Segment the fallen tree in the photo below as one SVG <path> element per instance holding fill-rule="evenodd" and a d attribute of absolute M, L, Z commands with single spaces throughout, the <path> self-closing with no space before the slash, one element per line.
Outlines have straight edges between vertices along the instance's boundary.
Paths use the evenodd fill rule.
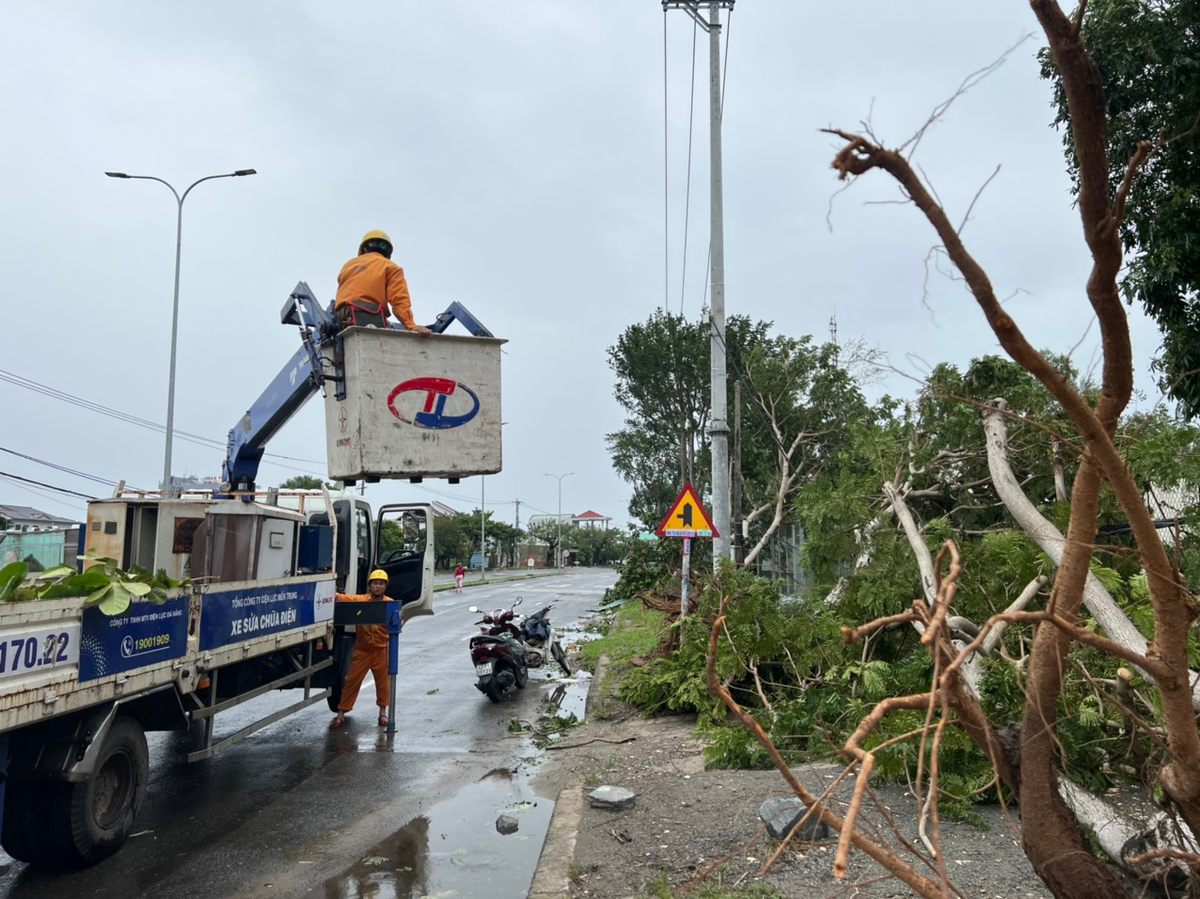
<path fill-rule="evenodd" d="M 1067 371 L 1029 343 L 946 212 L 902 150 L 887 149 L 871 136 L 830 128 L 845 143 L 832 163 L 843 180 L 879 170 L 890 176 L 935 229 L 941 249 L 957 269 L 1007 355 L 1045 387 L 1061 407 L 1078 453 L 1066 532 L 1056 537 L 1032 516 L 1020 522 L 1058 566 L 1043 610 L 1006 610 L 988 617 L 969 644 L 955 646 L 947 624 L 962 572 L 957 547 L 949 542 L 941 550 L 950 568 L 925 561 L 923 541 L 909 538 L 922 568 L 925 595 L 907 610 L 847 631 L 848 641 L 868 637 L 881 628 L 901 624 L 917 625 L 934 667 L 929 691 L 879 701 L 846 742 L 842 751 L 859 770 L 854 799 L 844 819 L 827 809 L 795 779 L 754 718 L 741 708 L 717 673 L 718 644 L 727 604 L 711 629 L 708 674 L 709 689 L 755 733 L 801 799 L 841 835 L 834 873 L 844 875 L 850 845 L 868 853 L 921 896 L 949 896 L 950 884 L 937 846 L 939 773 L 943 742 L 952 728 L 964 731 L 987 756 L 998 780 L 1021 805 L 1021 842 L 1037 874 L 1057 897 L 1080 899 L 1133 895 L 1126 881 L 1095 853 L 1081 825 L 1087 824 L 1111 846 L 1115 845 L 1096 819 L 1112 811 L 1086 812 L 1096 805 L 1062 778 L 1062 702 L 1066 678 L 1081 648 L 1137 668 L 1155 691 L 1151 728 L 1158 744 L 1149 775 L 1179 822 L 1173 837 L 1142 854 L 1116 853 L 1134 867 L 1165 858 L 1200 866 L 1191 834 L 1200 833 L 1200 736 L 1195 717 L 1195 688 L 1189 667 L 1189 634 L 1200 607 L 1156 530 L 1138 483 L 1117 446 L 1117 428 L 1132 396 L 1133 374 L 1129 329 L 1116 284 L 1123 257 L 1118 235 L 1133 182 L 1168 137 L 1148 133 L 1127 161 L 1118 183 L 1110 184 L 1104 83 L 1080 36 L 1085 3 L 1071 20 L 1053 0 L 1030 0 L 1062 82 L 1078 170 L 1078 207 L 1093 265 L 1084 290 L 1101 332 L 1103 357 L 1098 391 L 1082 392 Z M 854 832 L 854 822 L 880 747 L 868 748 L 866 741 L 889 714 L 923 712 L 924 724 L 910 735 L 920 743 L 916 787 L 927 791 L 937 878 L 925 877 L 908 861 Z M 1092 572 L 1102 487 L 1121 510 L 1133 540 L 1132 552 L 1144 574 L 1149 610 L 1146 640 L 1096 587 Z M 1025 712 L 1002 733 L 992 728 L 963 669 L 1000 625 L 1028 628 L 1033 637 L 1021 666 Z M 891 510 L 903 519 L 902 493 L 893 487 L 888 494 Z M 992 476 L 997 492 L 1011 488 L 1016 480 L 1001 472 Z M 1082 615 L 1085 604 L 1108 635 L 1090 629 Z M 1021 498 L 1011 491 L 1005 503 L 1020 521 Z M 1154 828 L 1165 835 L 1172 831 L 1161 819 Z"/>

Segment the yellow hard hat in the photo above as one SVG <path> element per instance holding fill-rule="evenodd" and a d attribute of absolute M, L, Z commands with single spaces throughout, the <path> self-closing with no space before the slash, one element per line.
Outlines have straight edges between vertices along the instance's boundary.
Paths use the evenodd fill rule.
<path fill-rule="evenodd" d="M 381 569 L 378 569 L 371 572 L 368 578 L 368 582 L 377 580 L 381 580 L 387 583 L 389 579 L 387 572 Z"/>
<path fill-rule="evenodd" d="M 393 243 L 387 233 L 378 229 L 367 231 L 360 242 L 359 249 L 360 256 L 367 251 L 368 244 L 374 242 L 378 247 L 378 243 L 382 243 L 386 245 L 385 257 L 390 258 L 393 247 Z"/>

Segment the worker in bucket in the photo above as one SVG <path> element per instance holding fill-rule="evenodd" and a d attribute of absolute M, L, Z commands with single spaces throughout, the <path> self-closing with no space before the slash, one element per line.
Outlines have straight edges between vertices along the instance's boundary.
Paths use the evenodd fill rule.
<path fill-rule="evenodd" d="M 376 691 L 376 702 L 379 707 L 378 725 L 382 727 L 388 724 L 387 710 L 390 698 L 390 685 L 388 667 L 389 634 L 386 625 L 370 625 L 358 624 L 356 628 L 355 646 L 349 670 L 343 683 L 337 714 L 330 726 L 331 731 L 344 726 L 346 714 L 353 709 L 361 685 L 368 671 L 373 674 Z M 368 583 L 369 593 L 355 595 L 337 594 L 336 599 L 340 602 L 373 601 L 391 601 L 386 594 L 389 581 L 388 575 L 383 569 L 370 572 Z"/>
<path fill-rule="evenodd" d="M 343 266 L 338 276 L 338 287 L 335 303 L 335 315 L 346 325 L 389 327 L 387 310 L 388 306 L 405 329 L 427 336 L 433 333 L 430 329 L 416 324 L 412 313 L 410 296 L 403 269 L 391 260 L 393 246 L 390 237 L 382 230 L 371 230 L 364 235 L 359 246 L 358 255 Z"/>

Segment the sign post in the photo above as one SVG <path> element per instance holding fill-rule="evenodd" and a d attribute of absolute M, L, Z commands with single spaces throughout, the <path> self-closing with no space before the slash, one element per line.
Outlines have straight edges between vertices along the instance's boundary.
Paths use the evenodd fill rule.
<path fill-rule="evenodd" d="M 690 483 L 686 483 L 667 514 L 655 532 L 658 537 L 683 537 L 682 566 L 681 618 L 686 618 L 689 613 L 690 560 L 692 539 L 699 537 L 711 538 L 720 536 Z"/>

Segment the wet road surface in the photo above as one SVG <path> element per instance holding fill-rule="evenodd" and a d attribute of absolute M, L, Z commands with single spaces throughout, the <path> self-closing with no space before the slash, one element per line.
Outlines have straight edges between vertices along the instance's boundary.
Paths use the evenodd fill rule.
<path fill-rule="evenodd" d="M 199 726 L 190 733 L 148 734 L 152 764 L 148 794 L 133 836 L 116 856 L 86 871 L 63 875 L 43 874 L 0 854 L 0 899 L 152 896 L 185 899 L 219 897 L 318 896 L 336 899 L 443 896 L 513 899 L 526 895 L 554 803 L 533 793 L 528 782 L 543 757 L 530 736 L 510 733 L 512 719 L 536 720 L 543 715 L 582 715 L 587 676 L 565 680 L 556 669 L 535 669 L 525 690 L 497 705 L 476 690 L 466 643 L 478 619 L 466 607 L 497 608 L 523 595 L 522 612 L 532 613 L 553 602 L 550 618 L 557 632 L 572 627 L 597 605 L 616 574 L 610 570 L 578 569 L 563 575 L 436 594 L 435 615 L 410 621 L 401 637 L 396 737 L 391 742 L 375 722 L 374 690 L 369 677 L 343 730 L 327 730 L 332 715 L 319 705 L 291 716 L 209 760 L 189 765 L 181 759 L 201 737 Z M 297 692 L 269 695 L 217 717 L 217 738 L 297 699 Z M 518 818 L 519 830 L 506 837 L 494 825 L 502 812 Z M 564 683 L 558 694 L 560 711 L 547 702 Z"/>

